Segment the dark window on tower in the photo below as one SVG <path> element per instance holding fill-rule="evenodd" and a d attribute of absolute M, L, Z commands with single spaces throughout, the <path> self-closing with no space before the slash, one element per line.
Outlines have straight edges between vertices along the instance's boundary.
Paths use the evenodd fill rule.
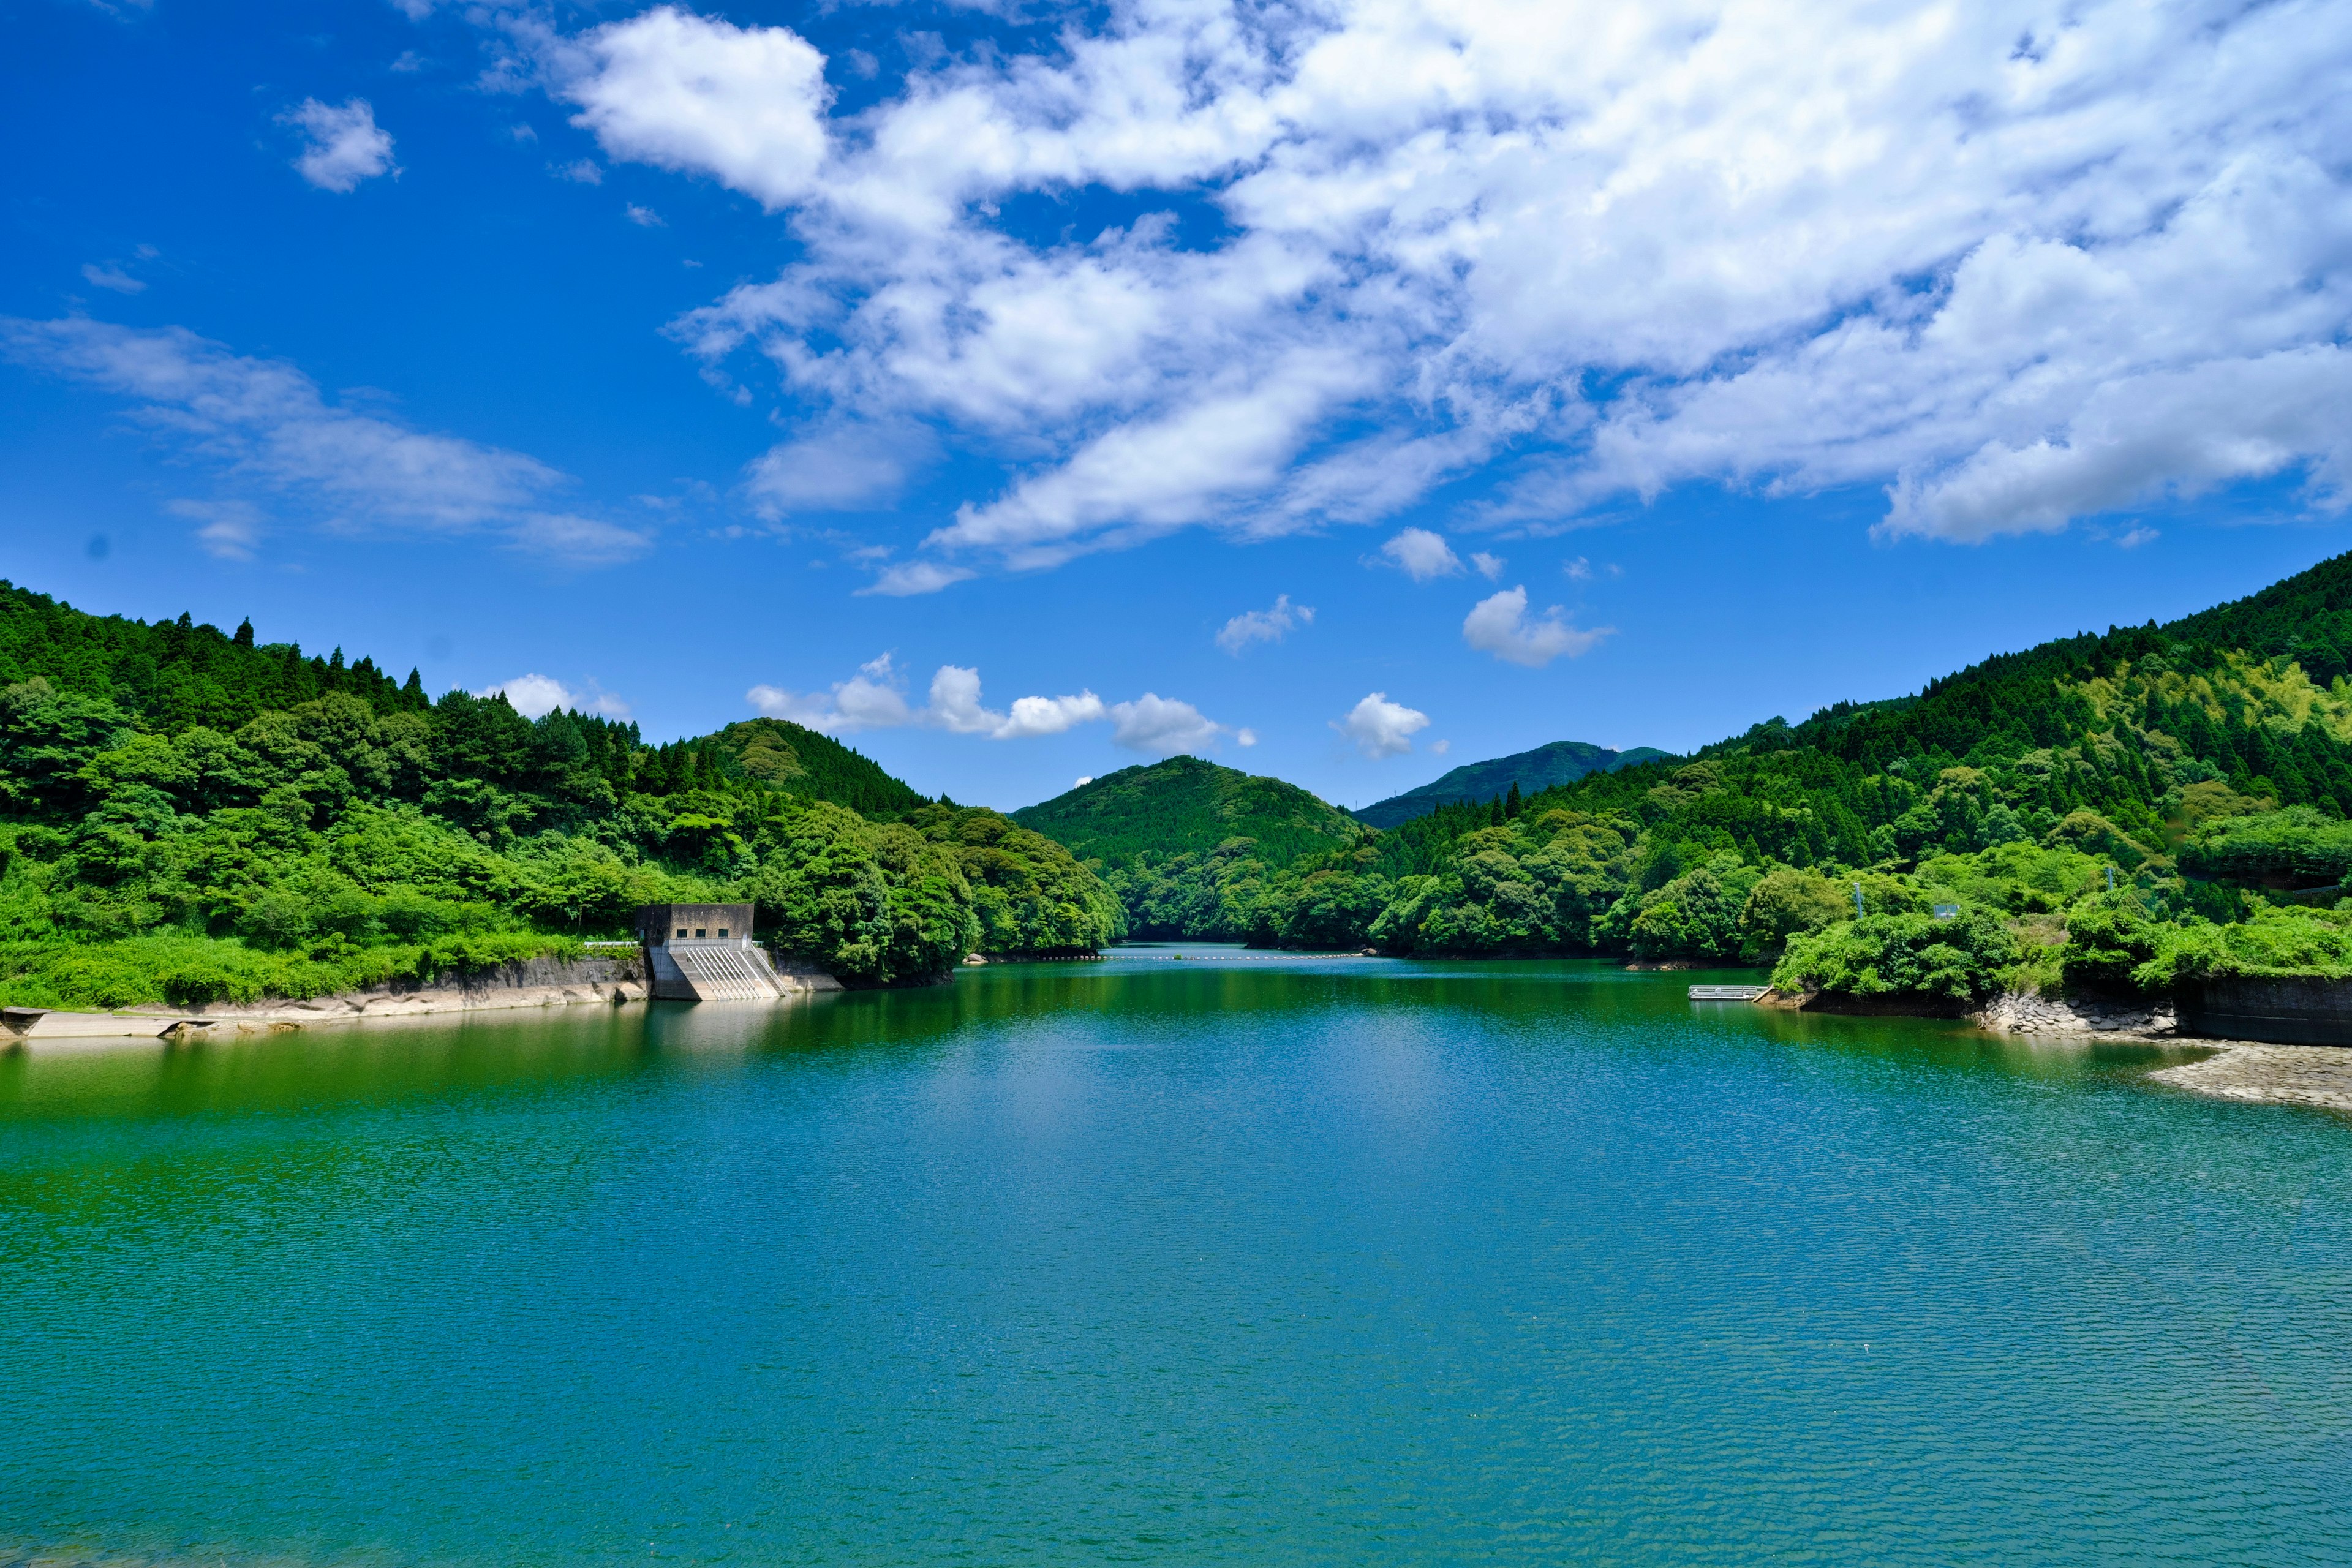
<path fill-rule="evenodd" d="M 696 928 L 694 934 L 697 939 L 702 939 L 706 936 L 705 928 Z"/>
<path fill-rule="evenodd" d="M 729 928 L 718 928 L 717 933 L 719 938 L 725 939 L 729 937 Z"/>
<path fill-rule="evenodd" d="M 688 934 L 687 928 L 677 928 L 675 934 L 677 938 L 685 938 Z"/>

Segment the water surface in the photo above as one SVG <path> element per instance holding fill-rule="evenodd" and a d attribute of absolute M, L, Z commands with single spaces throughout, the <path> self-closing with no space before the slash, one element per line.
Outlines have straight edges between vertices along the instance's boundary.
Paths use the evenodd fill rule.
<path fill-rule="evenodd" d="M 1104 963 L 969 970 L 950 988 L 805 1003 L 580 1009 L 89 1056 L 0 1058 L 0 1558 L 383 1564 L 725 1563 L 2345 1562 L 2352 1522 L 2352 1122 L 2309 1111 L 2207 1102 L 2145 1081 L 2158 1052 L 2010 1046 L 1943 1022 L 1804 1017 L 1685 1000 L 1689 974 L 1630 974 L 1599 963 L 1412 964 L 1154 948 Z"/>

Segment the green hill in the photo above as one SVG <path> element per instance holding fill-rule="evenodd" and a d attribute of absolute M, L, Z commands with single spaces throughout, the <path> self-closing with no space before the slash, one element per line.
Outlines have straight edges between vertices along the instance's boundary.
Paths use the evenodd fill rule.
<path fill-rule="evenodd" d="M 1298 786 L 1181 754 L 1155 764 L 1132 766 L 1091 781 L 1060 796 L 1012 813 L 1013 820 L 1060 842 L 1079 857 L 1115 864 L 1186 853 L 1205 854 L 1237 837 L 1253 840 L 1257 856 L 1272 864 L 1286 864 L 1301 856 L 1350 847 L 1364 836 L 1348 816 Z"/>
<path fill-rule="evenodd" d="M 1195 921 L 1258 943 L 1300 946 L 1372 944 L 1397 953 L 1605 952 L 1706 963 L 1776 963 L 1782 983 L 1859 994 L 1916 994 L 1949 1005 L 2002 984 L 2159 989 L 2229 974 L 2352 974 L 2352 904 L 2336 909 L 2352 870 L 2352 557 L 2347 555 L 2240 601 L 2177 621 L 2072 637 L 1986 660 L 1907 696 L 1832 706 L 1795 725 L 1776 718 L 1696 753 L 1594 772 L 1523 798 L 1441 805 L 1351 848 L 1272 868 L 1213 861 L 1150 894 L 1162 920 Z"/>
<path fill-rule="evenodd" d="M 1460 765 L 1432 783 L 1352 812 L 1358 820 L 1376 828 L 1389 828 L 1447 805 L 1486 801 L 1507 795 L 1515 785 L 1524 795 L 1578 780 L 1587 773 L 1635 765 L 1668 754 L 1646 746 L 1620 752 L 1586 742 L 1561 741 L 1506 757 Z"/>
<path fill-rule="evenodd" d="M 310 994 L 570 949 L 582 937 L 622 935 L 643 902 L 752 900 L 761 933 L 858 984 L 936 979 L 974 947 L 1006 952 L 1097 947 L 1123 929 L 1117 898 L 1060 846 L 992 812 L 931 803 L 849 747 L 799 726 L 762 718 L 662 746 L 646 745 L 635 725 L 562 710 L 527 720 L 501 696 L 425 695 L 416 672 L 397 682 L 364 657 L 354 663 L 193 623 L 91 616 L 49 598 L 0 583 L 0 1001 L 36 1005 L 106 1005 Z"/>

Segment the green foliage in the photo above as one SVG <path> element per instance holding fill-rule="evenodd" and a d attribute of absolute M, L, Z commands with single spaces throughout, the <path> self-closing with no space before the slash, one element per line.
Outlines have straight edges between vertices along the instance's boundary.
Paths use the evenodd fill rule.
<path fill-rule="evenodd" d="M 0 942 L 11 953 L 7 994 L 30 1002 L 199 1001 L 209 995 L 303 994 L 467 963 L 563 949 L 574 938 L 624 935 L 640 904 L 750 897 L 762 904 L 785 944 L 858 984 L 904 984 L 941 977 L 977 942 L 1012 952 L 1097 947 L 1121 929 L 1117 900 L 1064 849 L 991 812 L 937 807 L 839 742 L 776 720 L 748 721 L 698 740 L 651 748 L 633 727 L 562 710 L 528 721 L 500 696 L 425 699 L 416 679 L 396 686 L 363 660 L 353 666 L 185 624 L 101 620 L 0 584 Z"/>
<path fill-rule="evenodd" d="M 468 934 L 425 943 L 269 952 L 233 941 L 168 931 L 95 944 L 59 941 L 0 942 L 0 1000 L 10 1005 L 106 1010 L 158 1004 L 182 1006 L 321 995 L 394 982 L 425 984 L 541 956 L 572 957 L 581 950 L 564 939 L 513 931 Z"/>
<path fill-rule="evenodd" d="M 2112 628 L 1996 658 L 1895 701 L 1834 705 L 1793 726 L 1777 718 L 1690 757 L 1621 765 L 1511 798 L 1454 801 L 1347 847 L 1276 853 L 1234 836 L 1151 858 L 1153 819 L 1139 811 L 1120 844 L 1134 858 L 1109 870 L 1139 934 L 1216 935 L 1271 944 L 1350 945 L 1366 939 L 1392 952 L 1619 952 L 1643 957 L 1758 962 L 1845 942 L 1857 884 L 1871 919 L 1918 917 L 1945 903 L 2013 928 L 2007 959 L 1978 964 L 2032 984 L 2146 984 L 2161 952 L 2228 952 L 2252 937 L 2212 934 L 2264 915 L 2269 900 L 2345 880 L 2352 857 L 2352 688 L 2340 655 L 2352 648 L 2352 555 L 2243 602 L 2165 627 Z M 2127 929 L 2103 900 L 2111 884 L 2147 930 Z M 1916 971 L 1856 960 L 1838 980 Z M 2080 910 L 2084 926 L 2070 944 L 2066 922 Z"/>
<path fill-rule="evenodd" d="M 2158 990 L 2209 978 L 2315 976 L 2335 979 L 2352 978 L 2352 910 L 2287 907 L 2260 909 L 2241 922 L 2221 925 L 2195 919 L 2158 926 L 2151 933 L 2152 954 L 2133 972 L 2133 982 L 2145 988 Z"/>
<path fill-rule="evenodd" d="M 2276 811 L 2222 818 L 2200 827 L 2180 847 L 2181 869 L 2198 876 L 2284 887 L 2340 884 L 2352 873 L 2352 824 L 2306 805 Z"/>
<path fill-rule="evenodd" d="M 2160 917 L 2152 917 L 2144 899 L 2134 889 L 2116 894 L 2096 894 L 2079 902 L 2067 916 L 2067 938 L 2062 960 L 2063 980 L 2071 985 L 2105 988 L 2131 986 L 2136 971 L 2155 958 L 2167 929 Z"/>
<path fill-rule="evenodd" d="M 1053 799 L 1013 813 L 1013 820 L 1066 846 L 1076 856 L 1118 865 L 1185 854 L 1206 855 L 1233 838 L 1249 838 L 1266 863 L 1284 866 L 1302 856 L 1350 847 L 1364 838 L 1364 830 L 1340 811 L 1296 786 L 1181 754 L 1158 763 L 1124 768 Z"/>
<path fill-rule="evenodd" d="M 1819 990 L 1857 997 L 1916 995 L 1954 1004 L 1980 1001 L 1999 987 L 2001 972 L 2019 957 L 2016 939 L 1999 918 L 1984 910 L 1967 910 L 1947 921 L 1917 914 L 1874 914 L 1793 937 L 1772 973 L 1772 984 L 1788 993 Z"/>

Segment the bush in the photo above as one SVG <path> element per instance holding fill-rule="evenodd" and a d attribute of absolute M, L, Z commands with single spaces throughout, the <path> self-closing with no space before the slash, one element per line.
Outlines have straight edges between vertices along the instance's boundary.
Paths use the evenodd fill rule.
<path fill-rule="evenodd" d="M 2240 923 L 2219 925 L 2194 919 L 2151 929 L 2153 954 L 2132 972 L 2135 983 L 2150 989 L 2164 989 L 2208 978 L 2315 976 L 2339 979 L 2352 977 L 2352 911 L 2285 907 L 2259 909 Z"/>
<path fill-rule="evenodd" d="M 2136 892 L 2121 891 L 2114 894 L 2098 894 L 2081 901 L 2067 914 L 2067 942 L 2062 954 L 2062 973 L 2066 984 L 2113 987 L 2132 984 L 2135 972 L 2156 956 L 2160 937 L 2169 928 L 2150 917 Z"/>
<path fill-rule="evenodd" d="M 1978 1001 L 1999 988 L 1999 972 L 2017 961 L 2016 939 L 1996 915 L 1980 909 L 1969 909 L 1955 920 L 1941 921 L 1916 914 L 1873 915 L 1794 936 L 1772 975 L 1773 985 L 1787 992 L 1823 991 L 1852 996 L 1918 995 L 1946 1001 Z"/>

